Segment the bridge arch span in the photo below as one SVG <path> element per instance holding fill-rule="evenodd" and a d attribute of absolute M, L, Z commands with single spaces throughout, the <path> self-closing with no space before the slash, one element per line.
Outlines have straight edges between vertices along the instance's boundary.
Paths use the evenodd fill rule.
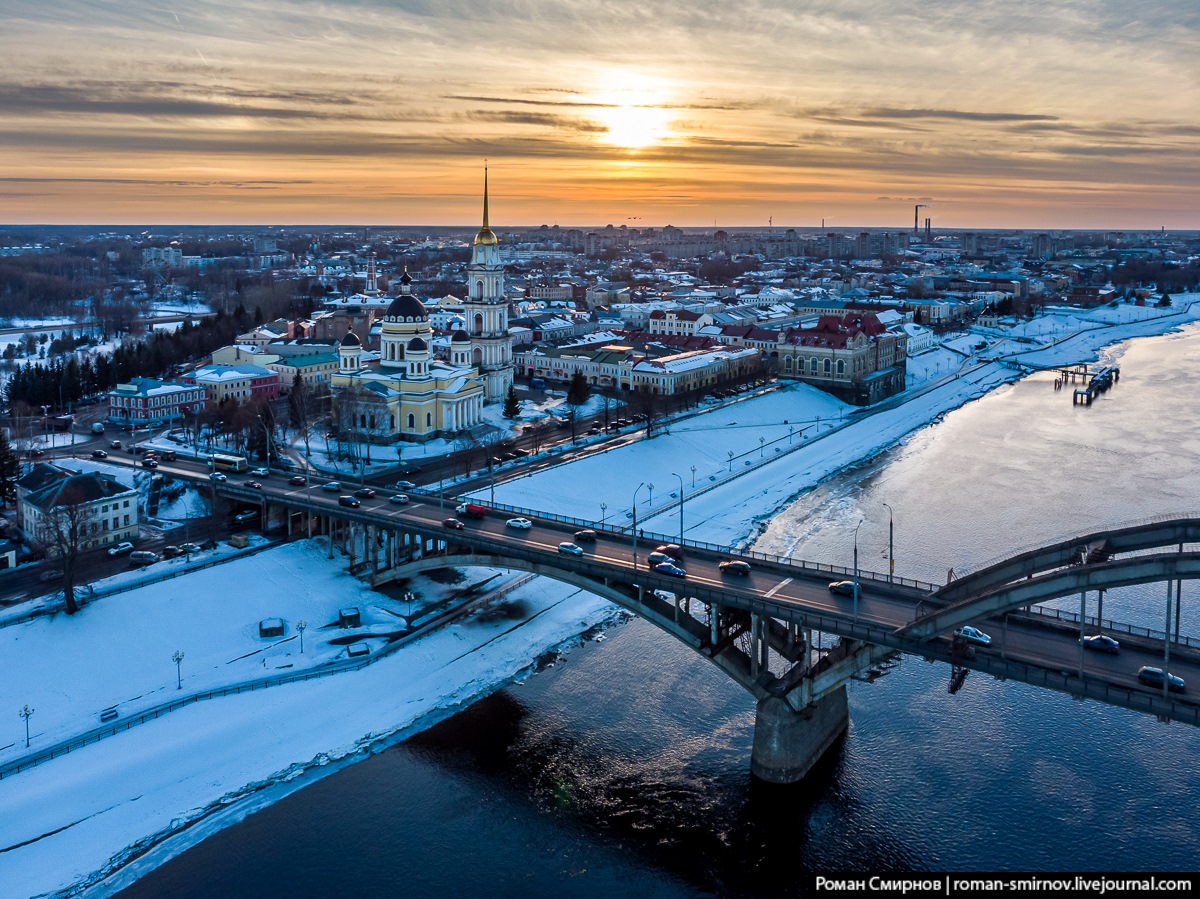
<path fill-rule="evenodd" d="M 897 630 L 896 634 L 932 638 L 982 617 L 988 617 L 1048 600 L 1095 590 L 1105 590 L 1162 581 L 1200 580 L 1200 553 L 1190 552 L 1136 556 L 1104 563 L 1074 566 L 1009 584 L 930 613 Z"/>
<path fill-rule="evenodd" d="M 580 573 L 525 559 L 477 552 L 467 553 L 458 552 L 444 555 L 429 555 L 399 564 L 371 578 L 374 585 L 440 568 L 490 567 L 528 572 L 574 586 L 607 600 L 648 621 L 712 662 L 727 675 L 759 700 L 770 695 L 761 677 L 753 676 L 745 655 L 734 644 L 714 652 L 708 637 L 709 628 L 690 614 L 680 611 L 685 596 L 677 593 L 675 605 L 662 598 L 657 592 L 630 584 L 596 579 Z"/>

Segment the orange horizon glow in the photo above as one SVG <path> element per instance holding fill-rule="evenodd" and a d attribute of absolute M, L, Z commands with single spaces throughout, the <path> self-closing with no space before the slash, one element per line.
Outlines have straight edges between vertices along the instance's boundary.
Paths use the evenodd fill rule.
<path fill-rule="evenodd" d="M 1200 104 L 1188 50 L 1185 0 L 1150 3 L 1135 28 L 1099 6 L 1085 15 L 1070 3 L 1012 1 L 1002 9 L 951 0 L 923 19 L 881 0 L 850 0 L 824 11 L 757 0 L 705 12 L 675 0 L 609 4 L 602 11 L 573 0 L 497 1 L 486 7 L 418 0 L 234 5 L 221 0 L 186 11 L 134 0 L 117 7 L 67 0 L 7 16 L 10 60 L 0 80 L 0 223 L 463 226 L 477 220 L 484 158 L 492 171 L 492 216 L 497 226 L 766 227 L 911 227 L 913 203 L 923 202 L 935 228 L 1200 230 L 1200 131 L 1185 114 Z"/>

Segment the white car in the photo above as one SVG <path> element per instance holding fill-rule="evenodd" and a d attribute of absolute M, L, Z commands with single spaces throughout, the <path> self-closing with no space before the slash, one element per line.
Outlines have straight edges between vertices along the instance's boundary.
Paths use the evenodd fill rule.
<path fill-rule="evenodd" d="M 558 545 L 558 549 L 560 552 L 578 555 L 582 555 L 583 551 L 581 547 L 574 543 L 570 542 L 563 542 Z"/>
<path fill-rule="evenodd" d="M 122 542 L 108 549 L 108 556 L 116 556 L 121 554 L 130 552 L 134 549 L 134 545 L 130 542 Z"/>
<path fill-rule="evenodd" d="M 214 481 L 224 482 L 228 480 L 226 475 L 222 473 L 218 472 L 210 473 L 209 478 Z"/>
<path fill-rule="evenodd" d="M 509 527 L 521 529 L 530 529 L 532 526 L 532 522 L 525 518 L 515 518 L 506 520 L 506 526 Z"/>
<path fill-rule="evenodd" d="M 257 477 L 266 477 L 270 475 L 269 469 L 262 467 L 251 469 L 248 473 L 250 476 Z"/>
<path fill-rule="evenodd" d="M 984 646 L 990 645 L 991 640 L 990 636 L 971 626 L 963 626 L 955 631 L 955 635 L 963 639 L 968 642 Z"/>
<path fill-rule="evenodd" d="M 389 497 L 389 503 L 391 503 L 400 505 L 409 503 L 409 497 L 405 494 L 394 494 Z"/>

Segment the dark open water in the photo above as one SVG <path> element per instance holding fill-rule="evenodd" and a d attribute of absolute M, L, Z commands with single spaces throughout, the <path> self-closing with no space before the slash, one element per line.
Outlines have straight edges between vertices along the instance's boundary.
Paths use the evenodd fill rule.
<path fill-rule="evenodd" d="M 753 785 L 748 775 L 753 701 L 707 663 L 642 621 L 632 620 L 535 677 L 497 693 L 417 737 L 311 785 L 210 838 L 145 876 L 121 897 L 558 896 L 799 896 L 805 871 L 1078 870 L 1195 870 L 1200 853 L 1200 731 L 973 673 L 957 696 L 946 693 L 948 668 L 909 658 L 875 684 L 850 684 L 851 733 L 803 784 L 786 790 Z M 970 566 L 1024 545 L 1153 514 L 1200 509 L 1200 400 L 1196 396 L 1200 330 L 1120 347 L 1122 382 L 1091 409 L 1076 409 L 1040 375 L 956 411 L 890 453 L 802 498 L 774 521 L 761 541 L 764 548 L 792 547 L 800 557 L 836 560 L 850 551 L 849 535 L 859 520 L 864 567 L 886 568 L 887 501 L 895 512 L 897 573 L 941 581 L 948 567 Z M 1161 627 L 1161 587 L 1110 593 L 1104 615 Z M 1185 632 L 1196 634 L 1195 590 L 1184 587 Z"/>

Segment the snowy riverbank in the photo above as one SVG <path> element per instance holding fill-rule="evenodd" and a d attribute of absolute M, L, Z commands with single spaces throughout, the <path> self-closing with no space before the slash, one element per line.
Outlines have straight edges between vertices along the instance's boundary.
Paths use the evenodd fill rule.
<path fill-rule="evenodd" d="M 1047 316 L 1035 333 L 1051 342 L 1033 347 L 1004 336 L 954 371 L 862 413 L 800 382 L 763 396 L 750 398 L 700 417 L 670 425 L 667 433 L 494 486 L 496 503 L 607 522 L 621 526 L 633 524 L 632 502 L 636 490 L 638 527 L 669 535 L 679 532 L 678 486 L 683 479 L 685 535 L 688 539 L 735 546 L 751 542 L 762 523 L 798 494 L 846 467 L 872 457 L 947 412 L 1023 376 L 1023 367 L 1050 368 L 1095 360 L 1103 347 L 1132 338 L 1159 335 L 1200 318 L 1200 295 L 1176 296 L 1173 314 L 1131 306 Z M 482 502 L 490 501 L 490 489 L 473 494 Z M 755 463 L 774 455 L 776 461 L 756 468 Z M 1019 337 L 1034 326 L 1021 325 Z M 728 481 L 741 468 L 745 473 Z"/>
<path fill-rule="evenodd" d="M 404 738 L 521 675 L 546 649 L 570 643 L 616 614 L 611 604 L 541 577 L 509 594 L 503 613 L 473 616 L 424 639 L 361 671 L 201 702 L 0 782 L 0 898 L 48 894 L 107 895 L 202 838 L 336 768 Z M 345 574 L 341 557 L 330 561 L 312 544 L 299 542 L 165 584 L 153 585 L 93 604 L 73 620 L 60 617 L 0 630 L 0 669 L 16 701 L 34 707 L 33 738 L 47 743 L 113 703 L 136 709 L 171 691 L 173 649 L 187 652 L 180 669 L 189 689 L 238 681 L 269 659 L 273 668 L 302 663 L 296 641 L 265 649 L 256 627 L 263 617 L 310 621 L 313 660 L 334 651 L 317 643 L 319 627 L 344 606 L 385 607 L 390 602 Z M 886 404 L 867 416 L 800 384 L 669 425 L 671 432 L 496 486 L 496 501 L 631 524 L 631 499 L 639 484 L 655 484 L 640 490 L 639 526 L 670 533 L 677 527 L 679 507 L 661 509 L 682 480 L 685 495 L 710 485 L 711 491 L 686 499 L 685 526 L 689 537 L 723 543 L 745 542 L 759 523 L 807 487 L 886 448 L 945 412 L 1021 375 L 1005 362 L 976 357 L 954 373 L 924 385 L 907 402 Z M 1073 328 L 1045 326 L 1036 337 L 1058 342 L 1037 349 L 1004 337 L 983 354 L 1045 367 L 1090 360 L 1106 345 L 1200 320 L 1200 308 L 1167 317 L 1106 324 L 1101 317 L 1074 316 Z M 0 744 L 4 756 L 24 752 L 22 722 L 14 715 Z M 746 473 L 722 485 L 716 484 L 740 468 Z"/>
<path fill-rule="evenodd" d="M 423 728 L 524 673 L 537 658 L 618 614 L 609 604 L 566 585 L 538 578 L 509 593 L 500 611 L 479 613 L 441 630 L 360 671 L 200 702 L 0 781 L 0 898 L 72 893 L 88 884 L 100 884 L 91 895 L 106 895 L 205 836 L 316 777 Z M 185 650 L 180 668 L 188 690 L 233 683 L 265 670 L 315 664 L 343 652 L 322 629 L 345 606 L 359 606 L 367 622 L 406 611 L 405 603 L 389 600 L 346 574 L 342 557 L 327 560 L 321 546 L 302 541 L 176 580 L 100 600 L 73 618 L 62 616 L 0 630 L 0 667 L 13 699 L 36 710 L 30 724 L 34 746 L 93 725 L 100 710 L 118 704 L 123 717 L 176 692 L 172 651 Z M 286 630 L 283 641 L 263 641 L 256 630 L 264 616 L 282 617 Z M 24 731 L 9 725 L 2 756 L 24 753 Z M 413 579 L 422 601 L 437 601 L 447 588 L 426 579 Z M 308 620 L 305 656 L 300 655 L 294 622 Z M 475 582 L 495 573 L 471 571 Z"/>

